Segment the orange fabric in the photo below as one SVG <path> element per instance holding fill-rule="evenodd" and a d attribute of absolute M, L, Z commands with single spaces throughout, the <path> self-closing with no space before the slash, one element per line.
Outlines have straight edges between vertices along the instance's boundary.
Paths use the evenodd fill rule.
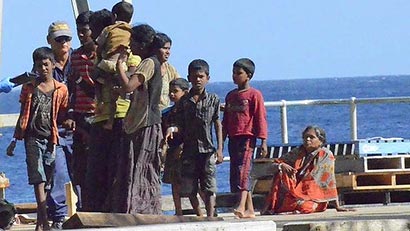
<path fill-rule="evenodd" d="M 58 135 L 57 120 L 59 113 L 66 113 L 68 109 L 68 92 L 67 88 L 64 84 L 57 81 L 53 79 L 55 90 L 53 94 L 52 109 L 52 117 L 53 121 L 50 142 L 57 144 L 58 142 Z M 24 84 L 21 90 L 20 97 L 21 109 L 19 118 L 17 122 L 15 130 L 14 137 L 15 138 L 20 140 L 24 138 L 25 132 L 27 128 L 30 117 L 32 97 L 34 90 L 34 86 L 31 84 Z"/>
<path fill-rule="evenodd" d="M 300 182 L 284 173 L 278 173 L 274 179 L 271 191 L 267 198 L 265 209 L 271 213 L 290 212 L 298 211 L 302 213 L 307 213 L 323 211 L 326 209 L 328 202 L 337 199 L 337 193 L 334 172 L 334 157 L 330 150 L 321 147 L 314 159 L 310 162 L 305 175 L 301 178 Z M 300 147 L 285 155 L 278 160 L 277 163 L 286 163 L 293 167 L 298 171 L 303 167 L 303 163 L 306 153 L 303 147 Z"/>

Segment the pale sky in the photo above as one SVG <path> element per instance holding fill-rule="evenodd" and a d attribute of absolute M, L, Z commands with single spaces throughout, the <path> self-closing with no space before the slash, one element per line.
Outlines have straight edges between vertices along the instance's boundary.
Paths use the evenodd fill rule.
<path fill-rule="evenodd" d="M 305 1 L 283 0 L 259 0 L 255 1 L 235 0 L 212 0 L 204 1 L 182 0 L 133 0 L 135 10 L 133 23 L 148 23 L 156 29 L 169 35 L 173 41 L 170 63 L 174 65 L 182 76 L 186 76 L 187 66 L 192 59 L 203 58 L 209 62 L 211 69 L 211 82 L 231 81 L 232 64 L 237 58 L 250 57 L 256 64 L 255 80 L 270 80 L 304 78 L 341 77 L 410 74 L 410 62 L 410 0 L 347 0 L 339 1 L 317 0 Z M 0 68 L 0 79 L 30 70 L 32 65 L 31 56 L 33 50 L 38 47 L 47 45 L 46 40 L 47 29 L 50 23 L 57 20 L 66 20 L 75 32 L 74 18 L 70 0 L 3 0 L 2 50 Z M 91 10 L 110 9 L 118 1 L 106 0 L 89 0 Z M 75 35 L 72 42 L 74 49 L 80 45 Z"/>

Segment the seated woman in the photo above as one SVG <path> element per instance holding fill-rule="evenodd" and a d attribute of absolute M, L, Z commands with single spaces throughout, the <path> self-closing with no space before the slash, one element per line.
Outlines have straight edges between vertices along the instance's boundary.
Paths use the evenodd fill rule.
<path fill-rule="evenodd" d="M 347 209 L 339 207 L 334 171 L 334 157 L 332 152 L 323 145 L 326 143 L 326 135 L 324 130 L 317 126 L 309 126 L 302 132 L 303 141 L 303 145 L 292 150 L 288 153 L 280 157 L 273 165 L 274 171 L 278 171 L 273 182 L 271 191 L 267 197 L 264 208 L 261 212 L 262 215 L 274 214 L 290 212 L 295 213 L 309 213 L 325 211 L 329 202 L 335 202 L 335 207 L 337 211 L 352 211 L 352 209 Z"/>

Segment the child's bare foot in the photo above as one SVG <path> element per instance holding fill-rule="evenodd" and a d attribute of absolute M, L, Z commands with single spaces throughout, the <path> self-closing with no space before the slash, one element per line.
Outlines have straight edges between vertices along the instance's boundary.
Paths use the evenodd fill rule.
<path fill-rule="evenodd" d="M 196 216 L 201 217 L 203 216 L 202 210 L 199 208 L 196 212 Z"/>
<path fill-rule="evenodd" d="M 239 218 L 243 218 L 244 216 L 244 212 L 240 210 L 234 209 L 234 215 Z"/>
<path fill-rule="evenodd" d="M 175 215 L 176 216 L 183 216 L 183 214 L 182 210 L 176 210 Z"/>
<path fill-rule="evenodd" d="M 252 211 L 247 210 L 243 213 L 243 217 L 241 218 L 255 218 L 255 213 Z"/>

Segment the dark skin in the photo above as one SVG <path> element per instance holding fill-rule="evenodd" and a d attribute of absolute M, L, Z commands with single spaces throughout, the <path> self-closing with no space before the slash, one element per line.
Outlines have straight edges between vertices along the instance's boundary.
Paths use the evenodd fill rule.
<path fill-rule="evenodd" d="M 305 148 L 307 152 L 305 153 L 310 153 L 316 150 L 322 146 L 323 144 L 322 140 L 319 139 L 315 131 L 316 130 L 310 129 L 303 134 L 303 145 Z M 294 179 L 296 178 L 296 176 L 297 170 L 291 166 L 286 163 L 282 163 L 279 165 L 277 165 L 279 171 L 286 174 L 290 177 Z M 339 202 L 337 198 L 336 200 L 328 202 L 333 205 L 338 212 L 356 211 L 355 209 L 349 208 L 344 208 L 339 205 Z"/>
<path fill-rule="evenodd" d="M 77 24 L 77 35 L 80 42 L 84 50 L 86 55 L 89 57 L 95 56 L 96 54 L 97 45 L 94 42 L 92 38 L 92 32 L 89 24 L 85 24 L 79 23 L 81 24 Z M 70 119 L 68 119 L 63 123 L 63 127 L 67 129 L 75 130 L 76 125 L 74 120 Z M 88 133 L 83 130 L 79 130 L 76 132 L 82 134 L 84 140 L 88 140 Z"/>
<path fill-rule="evenodd" d="M 250 88 L 250 81 L 252 76 L 251 74 L 246 72 L 243 68 L 239 67 L 235 67 L 234 66 L 232 75 L 233 81 L 237 86 L 237 88 L 239 92 L 244 91 Z M 261 157 L 264 158 L 267 156 L 267 143 L 266 139 L 260 139 L 261 141 Z M 227 132 L 224 128 L 223 131 L 223 140 L 225 141 L 227 136 Z"/>

